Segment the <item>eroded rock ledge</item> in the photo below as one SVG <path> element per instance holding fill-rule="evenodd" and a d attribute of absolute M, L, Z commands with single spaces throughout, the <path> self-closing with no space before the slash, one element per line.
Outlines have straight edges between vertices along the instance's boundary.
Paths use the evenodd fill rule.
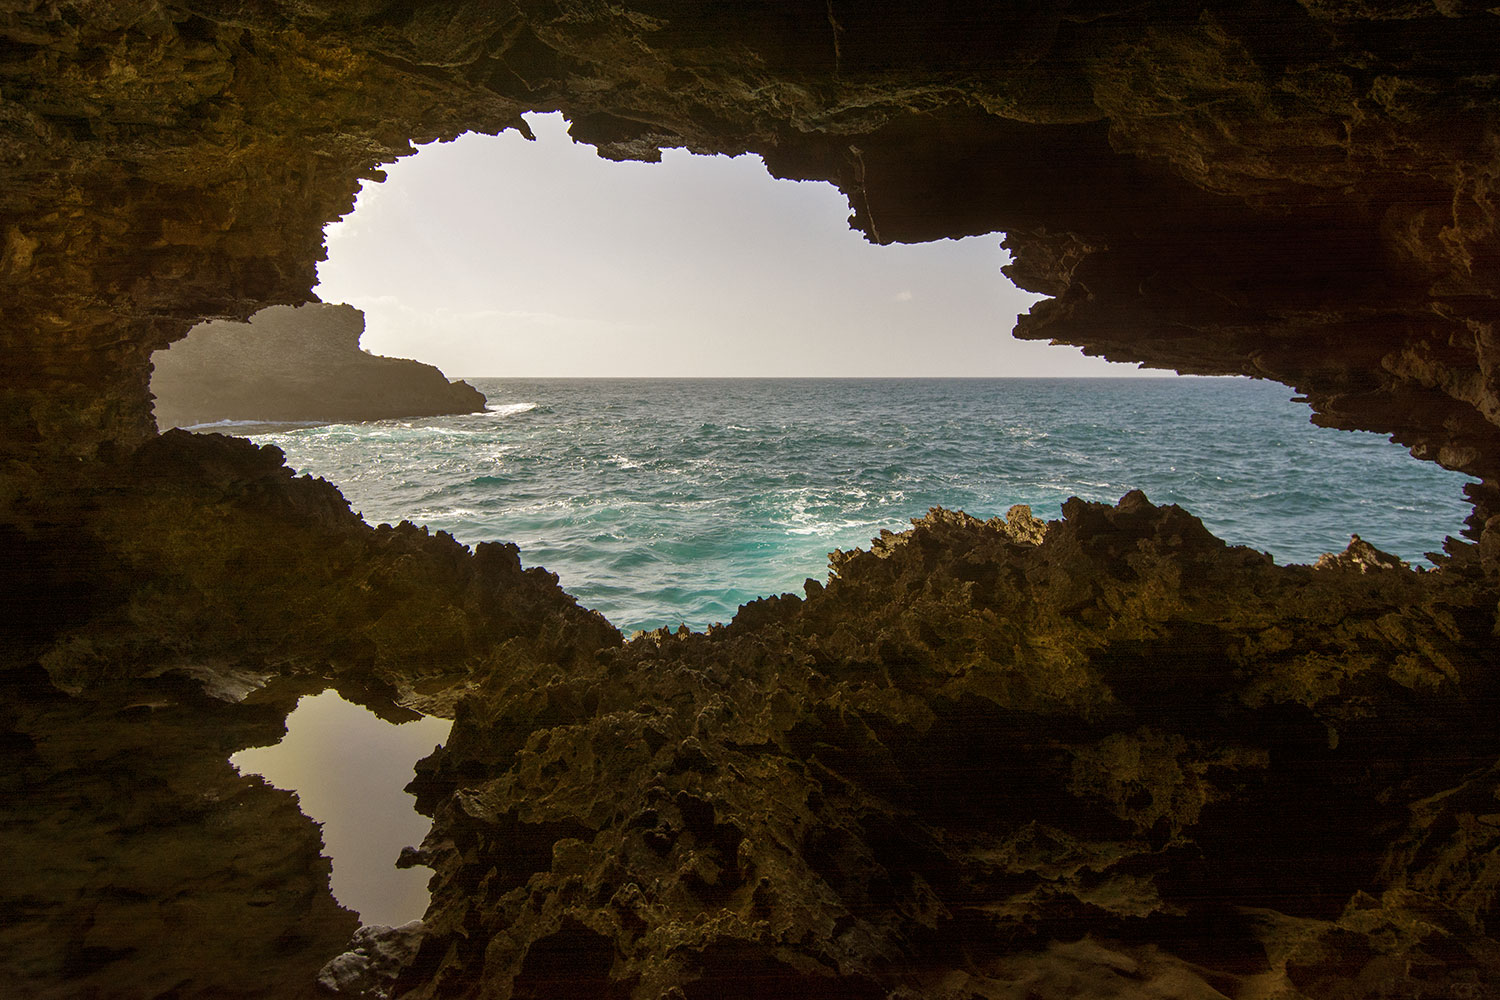
<path fill-rule="evenodd" d="M 416 857 L 438 870 L 425 941 L 398 984 L 399 996 L 820 997 L 1328 997 L 1489 995 L 1500 989 L 1500 951 L 1493 939 L 1498 869 L 1495 590 L 1466 552 L 1434 573 L 1333 562 L 1325 569 L 1275 566 L 1263 553 L 1225 546 L 1190 515 L 1132 493 L 1117 508 L 1073 500 L 1045 531 L 1022 507 L 990 523 L 939 510 L 863 552 L 835 553 L 829 584 L 745 606 L 730 626 L 701 634 L 657 632 L 564 670 L 507 656 L 459 710 L 451 742 L 419 766 L 414 788 L 436 825 Z"/>
<path fill-rule="evenodd" d="M 418 776 L 436 827 L 421 851 L 440 872 L 426 938 L 396 988 L 415 996 L 1115 996 L 1345 997 L 1497 993 L 1495 668 L 1500 482 L 1496 88 L 1500 17 L 1481 4 L 1400 2 L 917 4 L 397 0 L 15 0 L 0 6 L 0 540 L 11 629 L 1 650 L 7 835 L 56 877 L 4 883 L 7 981 L 46 994 L 296 995 L 349 929 L 323 888 L 310 833 L 278 798 L 225 773 L 222 754 L 273 729 L 297 691 L 330 684 L 367 705 L 457 711 L 455 738 Z M 837 563 L 828 587 L 748 606 L 727 630 L 629 643 L 503 546 L 465 548 L 412 527 L 369 529 L 328 485 L 293 478 L 273 452 L 214 438 L 153 434 L 147 359 L 200 321 L 308 299 L 324 223 L 349 210 L 357 183 L 418 141 L 518 126 L 526 109 L 562 110 L 605 156 L 652 158 L 662 146 L 761 154 L 778 176 L 835 181 L 850 197 L 855 224 L 878 243 L 1006 231 L 1017 282 L 1055 297 L 1022 319 L 1018 333 L 1186 371 L 1252 373 L 1298 387 L 1324 423 L 1389 432 L 1421 455 L 1480 477 L 1471 535 L 1438 571 L 1285 567 L 1215 541 L 1187 514 L 1130 496 L 1117 509 L 1077 503 L 1043 535 L 1024 517 L 985 526 L 945 513 Z M 265 856 L 206 834 L 246 814 L 291 845 L 266 886 L 244 875 Z M 194 891 L 212 894 L 222 924 L 197 922 Z M 52 856 L 29 833 L 59 824 Z"/>
<path fill-rule="evenodd" d="M 41 664 L 55 688 L 76 693 L 121 679 L 179 673 L 211 686 L 234 675 L 254 690 L 254 680 L 295 677 L 331 682 L 356 701 L 400 701 L 445 715 L 452 703 L 422 696 L 458 686 L 477 658 L 508 642 L 522 642 L 531 657 L 563 665 L 621 640 L 617 630 L 559 589 L 556 575 L 540 568 L 523 569 L 515 545 L 483 542 L 471 550 L 446 534 L 411 525 L 366 525 L 332 485 L 286 469 L 280 449 L 230 437 L 173 430 L 136 450 L 127 460 L 67 477 L 65 468 L 27 483 L 11 498 L 10 523 L 0 527 L 0 540 L 12 558 L 0 595 L 20 620 L 0 668 Z"/>
<path fill-rule="evenodd" d="M 154 355 L 151 383 L 156 423 L 160 430 L 226 421 L 290 421 L 345 422 L 479 412 L 485 408 L 485 396 L 465 382 L 450 382 L 437 368 L 416 361 L 372 355 L 359 348 L 365 325 L 363 314 L 352 306 L 315 303 L 297 307 L 272 307 L 254 315 L 247 324 L 215 322 L 201 324 L 167 350 Z"/>
<path fill-rule="evenodd" d="M 406 861 L 435 867 L 434 903 L 396 996 L 1150 997 L 1439 995 L 1500 990 L 1500 950 L 1493 933 L 1497 869 L 1497 552 L 1458 542 L 1436 571 L 1412 572 L 1357 542 L 1322 568 L 1274 565 L 1263 553 L 1225 546 L 1188 513 L 1130 493 L 1117 507 L 1072 501 L 1050 526 L 1020 508 L 990 523 L 939 510 L 863 552 L 834 553 L 828 584 L 744 606 L 731 625 L 702 634 L 657 632 L 628 643 L 505 545 L 465 547 L 411 526 L 369 528 L 327 483 L 291 476 L 274 448 L 178 430 L 99 472 L 38 484 L 11 500 L 30 520 L 4 538 L 20 554 L 5 602 L 26 613 L 3 662 L 7 844 L 46 874 L 0 889 L 17 920 L 0 929 L 18 983 L 41 995 L 93 987 L 122 994 L 295 996 L 348 941 L 352 922 L 332 905 L 310 825 L 291 814 L 284 796 L 227 774 L 224 755 L 274 733 L 299 693 L 327 686 L 387 714 L 419 709 L 454 715 L 450 743 L 420 766 L 414 789 L 435 826 Z M 263 844 L 250 830 L 300 847 L 246 876 Z"/>
<path fill-rule="evenodd" d="M 420 711 L 446 715 L 498 654 L 564 666 L 620 642 L 618 631 L 560 590 L 553 573 L 522 567 L 514 545 L 488 544 L 472 549 L 409 524 L 368 526 L 327 482 L 292 475 L 278 450 L 227 437 L 174 430 L 116 462 L 53 466 L 46 478 L 12 476 L 0 536 L 0 604 L 8 616 L 0 656 L 0 847 L 8 873 L 0 882 L 0 963 L 8 990 L 23 997 L 297 998 L 314 996 L 318 970 L 348 942 L 358 920 L 333 902 L 316 825 L 298 812 L 294 796 L 234 773 L 226 759 L 237 750 L 276 742 L 299 696 L 329 688 L 398 722 Z"/>
<path fill-rule="evenodd" d="M 205 316 L 244 316 L 266 304 L 306 299 L 324 223 L 350 209 L 356 182 L 419 141 L 517 125 L 523 109 L 564 110 L 576 136 L 611 157 L 653 158 L 664 144 L 706 152 L 759 152 L 779 176 L 834 180 L 850 197 L 856 225 L 879 243 L 1005 231 L 1018 284 L 1055 296 L 1020 321 L 1020 336 L 1076 343 L 1095 353 L 1188 371 L 1242 373 L 1281 380 L 1306 394 L 1322 422 L 1390 433 L 1422 455 L 1481 478 L 1479 528 L 1497 502 L 1500 405 L 1496 323 L 1500 254 L 1494 194 L 1500 143 L 1495 124 L 1500 17 L 1482 4 L 1401 2 L 1148 3 L 1078 0 L 1030 5 L 805 2 L 713 6 L 679 0 L 401 3 L 244 2 L 23 0 L 0 13 L 0 208 L 8 370 L 0 410 L 6 451 L 84 454 L 149 437 L 146 359 Z"/>

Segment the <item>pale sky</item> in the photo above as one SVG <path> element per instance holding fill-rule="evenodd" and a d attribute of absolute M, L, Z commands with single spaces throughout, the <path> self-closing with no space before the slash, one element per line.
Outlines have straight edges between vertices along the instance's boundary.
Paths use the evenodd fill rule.
<path fill-rule="evenodd" d="M 433 363 L 450 376 L 1060 376 L 1162 374 L 1085 357 L 1076 349 L 1015 341 L 1009 334 L 1017 315 L 1040 297 L 1016 289 L 998 270 L 1009 260 L 999 234 L 919 245 L 876 247 L 848 228 L 848 203 L 832 184 L 773 180 L 758 157 L 703 157 L 668 149 L 660 164 L 610 162 L 569 138 L 561 115 L 527 115 L 538 141 L 529 142 L 513 131 L 497 137 L 470 134 L 387 166 L 387 182 L 363 185 L 354 213 L 326 228 L 329 259 L 320 266 L 317 294 L 325 302 L 348 302 L 366 311 L 366 350 Z"/>
<path fill-rule="evenodd" d="M 397 869 L 394 864 L 403 847 L 420 844 L 431 824 L 414 810 L 414 798 L 402 790 L 412 777 L 415 763 L 449 738 L 450 721 L 429 717 L 398 725 L 387 724 L 368 710 L 344 701 L 332 690 L 301 699 L 287 720 L 287 736 L 275 745 L 238 751 L 229 760 L 240 772 L 261 774 L 274 786 L 298 793 L 300 810 L 321 824 L 324 853 L 332 859 L 331 890 L 340 903 L 359 912 L 364 923 L 394 926 L 422 917 L 430 898 L 426 886 L 432 871 L 425 868 Z"/>

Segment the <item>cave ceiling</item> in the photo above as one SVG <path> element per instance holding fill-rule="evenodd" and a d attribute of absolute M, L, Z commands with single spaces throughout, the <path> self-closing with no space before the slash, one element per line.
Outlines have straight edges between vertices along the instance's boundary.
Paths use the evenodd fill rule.
<path fill-rule="evenodd" d="M 1053 3 L 605 2 L 70 2 L 7 2 L 0 9 L 0 206 L 3 246 L 6 449 L 87 456 L 152 434 L 146 384 L 148 356 L 206 316 L 243 316 L 267 304 L 306 300 L 322 253 L 321 226 L 349 211 L 359 182 L 419 142 L 520 127 L 522 111 L 564 111 L 576 137 L 610 158 L 656 159 L 662 147 L 762 156 L 777 176 L 833 181 L 850 198 L 853 225 L 879 244 L 1005 233 L 1015 283 L 1053 297 L 1020 318 L 1015 335 L 1078 345 L 1093 354 L 1188 372 L 1245 374 L 1282 381 L 1310 399 L 1320 423 L 1386 432 L 1419 454 L 1487 482 L 1471 492 L 1487 514 L 1500 464 L 1495 185 L 1500 163 L 1495 117 L 1500 16 L 1464 2 Z"/>
<path fill-rule="evenodd" d="M 1496 627 L 1500 580 L 1500 127 L 1500 13 L 1468 0 L 1084 0 L 1035 3 L 892 0 L 0 0 L 0 609 L 0 858 L 0 953 L 19 996 L 303 996 L 355 924 L 329 897 L 314 828 L 283 795 L 228 771 L 228 753 L 275 737 L 297 695 L 329 686 L 394 718 L 418 709 L 454 717 L 452 738 L 420 766 L 412 789 L 435 828 L 404 860 L 433 867 L 433 908 L 393 987 L 398 996 L 803 997 L 1482 997 L 1500 992 Z M 203 320 L 309 300 L 328 222 L 349 213 L 360 185 L 421 143 L 525 126 L 527 111 L 561 111 L 603 157 L 654 161 L 663 148 L 760 156 L 777 177 L 834 182 L 849 199 L 852 225 L 878 244 L 994 233 L 1011 250 L 1010 279 L 1045 296 L 1013 332 L 1159 368 L 1277 379 L 1310 401 L 1316 422 L 1386 433 L 1425 458 L 1474 476 L 1469 534 L 1419 574 L 1361 544 L 1312 568 L 1215 540 L 1191 514 L 1129 493 L 1115 508 L 1071 499 L 1049 526 L 1019 507 L 989 523 L 935 509 L 910 531 L 833 558 L 828 584 L 746 605 L 726 628 L 625 639 L 507 544 L 466 545 L 408 524 L 370 527 L 328 483 L 293 476 L 276 449 L 216 435 L 155 432 L 149 358 Z"/>

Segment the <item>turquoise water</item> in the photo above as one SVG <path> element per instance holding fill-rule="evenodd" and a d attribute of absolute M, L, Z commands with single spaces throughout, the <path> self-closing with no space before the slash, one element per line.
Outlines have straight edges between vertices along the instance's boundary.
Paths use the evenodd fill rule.
<path fill-rule="evenodd" d="M 864 545 L 883 528 L 898 530 L 936 504 L 988 518 L 1022 502 L 1047 519 L 1071 496 L 1111 502 L 1136 487 L 1157 503 L 1181 503 L 1226 540 L 1271 552 L 1279 562 L 1306 562 L 1346 546 L 1350 532 L 1415 562 L 1463 525 L 1462 477 L 1416 460 L 1380 436 L 1316 428 L 1286 387 L 1247 379 L 1188 379 L 792 379 L 788 380 L 470 379 L 488 396 L 491 412 L 453 417 L 290 428 L 254 436 L 283 448 L 292 467 L 332 480 L 370 523 L 407 519 L 449 532 L 465 543 L 504 539 L 521 545 L 523 562 L 557 571 L 565 588 L 624 630 L 726 621 L 748 599 L 800 588 L 805 577 L 825 578 L 828 551 Z"/>

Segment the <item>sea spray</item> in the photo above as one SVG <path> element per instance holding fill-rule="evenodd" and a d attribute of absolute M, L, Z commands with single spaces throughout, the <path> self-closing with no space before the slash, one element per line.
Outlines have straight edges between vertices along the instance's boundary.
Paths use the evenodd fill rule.
<path fill-rule="evenodd" d="M 828 551 L 863 546 L 882 529 L 899 530 L 934 505 L 989 517 L 1022 502 L 1051 519 L 1070 496 L 1110 502 L 1139 487 L 1157 504 L 1180 503 L 1227 541 L 1269 551 L 1281 562 L 1312 562 L 1321 552 L 1342 550 L 1352 532 L 1414 562 L 1463 526 L 1462 476 L 1414 459 L 1378 435 L 1317 428 L 1284 386 L 1245 379 L 832 379 L 538 380 L 469 378 L 490 400 L 486 413 L 413 420 L 285 428 L 256 437 L 284 448 L 293 467 L 332 480 L 371 523 L 409 519 L 467 541 L 508 540 L 520 544 L 524 561 L 558 572 L 565 588 L 625 630 L 727 621 L 741 603 L 825 577 Z"/>

